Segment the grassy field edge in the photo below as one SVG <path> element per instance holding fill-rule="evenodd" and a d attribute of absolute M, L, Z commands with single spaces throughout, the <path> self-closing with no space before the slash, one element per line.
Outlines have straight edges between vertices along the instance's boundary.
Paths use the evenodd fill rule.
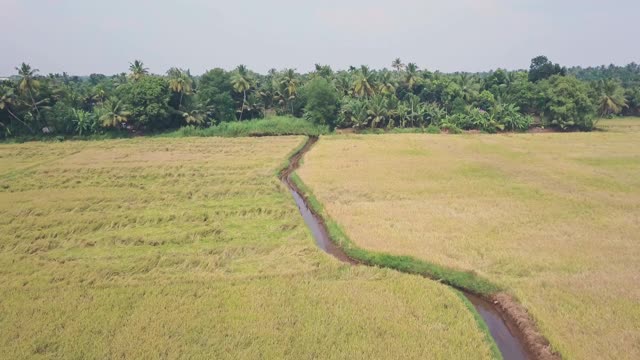
<path fill-rule="evenodd" d="M 486 297 L 499 292 L 500 288 L 490 282 L 471 273 L 458 271 L 433 264 L 408 256 L 399 256 L 370 251 L 357 247 L 354 242 L 349 239 L 338 223 L 331 219 L 326 213 L 323 206 L 310 189 L 294 171 L 290 176 L 291 181 L 305 198 L 312 211 L 317 215 L 327 228 L 331 240 L 343 249 L 348 256 L 367 265 L 388 268 L 405 273 L 424 276 L 454 287 L 453 291 L 471 313 L 486 342 L 489 346 L 493 358 L 502 360 L 502 356 L 487 326 L 480 315 L 459 289 L 467 290 Z M 308 144 L 309 138 L 292 151 L 287 159 L 279 169 L 278 174 L 282 173 L 291 164 L 291 159 Z M 303 159 L 299 159 L 301 165 Z"/>
<path fill-rule="evenodd" d="M 288 153 L 284 161 L 276 168 L 275 173 L 276 176 L 279 177 L 290 167 L 292 159 L 306 146 L 310 138 L 309 137 L 305 137 L 301 139 L 299 144 Z M 289 135 L 292 136 L 301 136 L 299 135 Z"/>
<path fill-rule="evenodd" d="M 422 275 L 444 283 L 453 287 L 487 297 L 500 292 L 501 288 L 487 280 L 471 272 L 460 271 L 434 264 L 409 256 L 394 255 L 367 250 L 359 247 L 347 236 L 338 223 L 331 219 L 326 213 L 323 206 L 313 194 L 310 188 L 295 173 L 290 176 L 292 181 L 306 198 L 310 207 L 321 219 L 327 227 L 331 240 L 343 249 L 348 256 L 365 264 L 370 265 L 389 268 L 406 273 Z"/>
<path fill-rule="evenodd" d="M 449 269 L 407 256 L 399 256 L 370 251 L 357 247 L 354 242 L 350 240 L 338 224 L 327 215 L 322 205 L 309 188 L 296 173 L 292 173 L 290 179 L 305 198 L 312 211 L 317 215 L 327 228 L 331 240 L 343 249 L 348 256 L 366 265 L 392 269 L 400 272 L 417 275 L 421 275 L 454 287 L 454 291 L 471 313 L 479 329 L 483 333 L 485 340 L 490 348 L 492 356 L 496 359 L 502 359 L 502 356 L 487 326 L 480 315 L 473 306 L 464 296 L 459 289 L 467 290 L 487 297 L 499 291 L 497 286 L 473 274 Z M 305 140 L 302 146 L 307 145 Z M 294 150 L 293 154 L 298 153 Z"/>
<path fill-rule="evenodd" d="M 474 306 L 464 295 L 460 290 L 456 289 L 452 289 L 452 290 L 464 304 L 467 309 L 471 312 L 478 327 L 484 335 L 485 340 L 490 346 L 490 350 L 493 358 L 498 359 L 503 359 L 502 355 L 492 335 L 491 334 L 488 326 L 477 311 Z"/>

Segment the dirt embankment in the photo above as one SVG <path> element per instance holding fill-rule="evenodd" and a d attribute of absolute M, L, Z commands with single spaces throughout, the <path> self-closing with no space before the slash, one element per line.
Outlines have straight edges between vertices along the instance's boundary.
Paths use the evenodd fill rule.
<path fill-rule="evenodd" d="M 493 303 L 497 306 L 503 315 L 519 329 L 524 340 L 528 350 L 535 359 L 544 360 L 558 360 L 562 357 L 553 351 L 549 342 L 540 332 L 532 319 L 524 307 L 515 301 L 512 296 L 505 293 L 499 293 L 492 296 Z"/>

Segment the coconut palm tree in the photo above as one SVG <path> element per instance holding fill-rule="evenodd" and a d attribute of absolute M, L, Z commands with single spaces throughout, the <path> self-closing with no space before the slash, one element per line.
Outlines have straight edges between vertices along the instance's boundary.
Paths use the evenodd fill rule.
<path fill-rule="evenodd" d="M 381 72 L 378 81 L 379 85 L 378 86 L 378 90 L 381 94 L 386 95 L 394 94 L 395 92 L 395 84 L 392 78 L 392 74 L 388 71 L 384 70 L 386 71 Z"/>
<path fill-rule="evenodd" d="M 107 127 L 117 127 L 121 124 L 127 122 L 129 116 L 131 115 L 130 112 L 124 110 L 120 100 L 114 98 L 110 98 L 103 104 L 101 108 L 104 113 L 100 116 L 99 120 Z"/>
<path fill-rule="evenodd" d="M 257 117 L 264 117 L 265 107 L 261 100 L 260 96 L 254 92 L 249 94 L 247 98 L 246 107 L 247 111 L 251 114 Z"/>
<path fill-rule="evenodd" d="M 22 63 L 20 67 L 15 68 L 18 72 L 20 79 L 18 87 L 21 92 L 25 95 L 29 95 L 33 107 L 36 111 L 39 117 L 40 113 L 33 95 L 33 93 L 37 92 L 40 86 L 40 82 L 36 78 L 36 74 L 40 70 L 31 68 L 30 64 Z"/>
<path fill-rule="evenodd" d="M 206 112 L 198 108 L 183 112 L 180 113 L 182 117 L 187 124 L 199 124 L 197 125 L 204 123 L 206 114 Z"/>
<path fill-rule="evenodd" d="M 291 105 L 291 114 L 293 115 L 294 110 L 293 107 L 293 100 L 297 97 L 298 81 L 294 69 L 287 69 L 280 80 L 280 84 L 285 88 L 288 95 L 288 101 Z"/>
<path fill-rule="evenodd" d="M 393 68 L 398 72 L 399 72 L 405 68 L 405 64 L 403 64 L 400 58 L 396 58 L 392 63 L 392 68 Z"/>
<path fill-rule="evenodd" d="M 134 62 L 130 64 L 129 71 L 130 69 L 130 77 L 135 81 L 137 81 L 141 79 L 141 78 L 149 73 L 148 68 L 144 67 L 144 63 L 142 61 L 138 60 L 134 60 Z"/>
<path fill-rule="evenodd" d="M 406 67 L 405 80 L 405 82 L 410 90 L 413 91 L 414 86 L 418 83 L 419 79 L 418 70 L 418 66 L 414 63 L 408 63 Z"/>
<path fill-rule="evenodd" d="M 22 124 L 33 134 L 34 130 L 25 122 L 16 115 L 11 109 L 15 104 L 17 102 L 17 98 L 12 88 L 4 86 L 0 87 L 0 111 L 6 110 L 10 116 Z"/>
<path fill-rule="evenodd" d="M 287 98 L 286 94 L 286 90 L 278 83 L 276 83 L 276 88 L 273 93 L 273 101 L 274 101 L 279 105 L 282 110 L 286 109 Z"/>
<path fill-rule="evenodd" d="M 479 89 L 479 84 L 475 80 L 475 78 L 471 76 L 467 73 L 459 73 L 454 79 L 455 83 L 460 87 L 462 93 L 462 97 L 467 103 L 471 103 L 474 99 L 478 93 Z"/>
<path fill-rule="evenodd" d="M 231 78 L 231 83 L 234 90 L 235 91 L 243 94 L 243 99 L 242 106 L 240 110 L 240 115 L 239 119 L 241 122 L 244 111 L 247 99 L 247 91 L 249 91 L 252 85 L 251 84 L 252 80 L 247 69 L 245 65 L 239 65 L 236 69 L 234 73 Z"/>
<path fill-rule="evenodd" d="M 183 96 L 192 94 L 193 88 L 193 80 L 190 75 L 189 70 L 184 70 L 177 68 L 173 67 L 166 72 L 169 78 L 169 88 L 174 92 L 180 94 L 178 109 L 179 110 L 182 104 Z"/>
<path fill-rule="evenodd" d="M 318 76 L 323 77 L 328 80 L 330 80 L 333 76 L 333 71 L 329 65 L 327 65 L 315 64 L 315 71 L 314 76 Z"/>
<path fill-rule="evenodd" d="M 126 84 L 127 80 L 127 74 L 124 72 L 116 75 L 114 75 L 112 76 L 113 80 L 113 83 L 116 89 Z"/>
<path fill-rule="evenodd" d="M 422 125 L 425 115 L 425 106 L 421 102 L 419 97 L 413 94 L 409 94 L 405 100 L 404 105 L 406 108 L 406 117 L 411 126 L 415 126 L 417 124 Z"/>
<path fill-rule="evenodd" d="M 611 115 L 620 113 L 623 108 L 627 107 L 627 102 L 624 90 L 617 81 L 609 79 L 605 80 L 601 80 L 598 84 L 597 87 L 600 93 L 598 105 L 599 114 L 604 117 Z"/>
<path fill-rule="evenodd" d="M 371 126 L 373 129 L 377 125 L 384 122 L 388 115 L 387 100 L 384 96 L 380 95 L 375 95 L 371 100 L 368 105 L 368 111 L 369 119 L 371 122 Z"/>
<path fill-rule="evenodd" d="M 106 98 L 107 94 L 105 89 L 103 85 L 98 85 L 92 90 L 92 94 L 91 96 L 92 102 L 99 103 L 103 103 Z"/>
<path fill-rule="evenodd" d="M 353 86 L 351 77 L 349 73 L 342 72 L 337 75 L 334 81 L 334 85 L 339 92 L 343 96 L 353 96 Z"/>
<path fill-rule="evenodd" d="M 368 125 L 369 119 L 368 108 L 368 104 L 363 101 L 356 106 L 353 110 L 353 121 L 354 127 L 359 128 L 363 128 Z"/>
<path fill-rule="evenodd" d="M 360 69 L 358 70 L 354 84 L 354 92 L 357 96 L 364 97 L 372 97 L 375 93 L 375 82 L 374 75 L 366 65 L 362 65 Z"/>
<path fill-rule="evenodd" d="M 368 106 L 368 101 L 361 99 L 352 99 L 345 103 L 341 110 L 341 115 L 342 119 L 345 124 L 351 124 L 355 128 L 362 128 L 366 127 L 369 121 Z"/>

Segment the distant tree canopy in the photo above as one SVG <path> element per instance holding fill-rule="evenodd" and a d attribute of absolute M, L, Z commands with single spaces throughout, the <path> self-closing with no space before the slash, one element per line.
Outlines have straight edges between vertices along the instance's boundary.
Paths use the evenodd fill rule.
<path fill-rule="evenodd" d="M 220 68 L 211 70 L 207 71 L 200 79 L 196 96 L 196 102 L 204 108 L 210 120 L 216 122 L 223 120 L 235 119 L 235 104 L 233 96 L 233 88 L 231 84 L 231 75 Z"/>
<path fill-rule="evenodd" d="M 336 124 L 339 107 L 339 97 L 336 89 L 328 80 L 323 77 L 316 77 L 307 83 L 304 88 L 304 94 L 306 98 L 305 117 L 314 123 L 329 126 L 330 130 L 334 129 Z"/>
<path fill-rule="evenodd" d="M 172 67 L 163 76 L 151 74 L 142 61 L 135 60 L 129 64 L 129 72 L 112 75 L 92 74 L 86 77 L 71 76 L 66 73 L 42 75 L 39 70 L 25 63 L 17 66 L 15 76 L 0 81 L 0 136 L 85 135 L 110 131 L 167 130 L 187 125 L 207 127 L 224 122 L 261 118 L 272 114 L 304 117 L 312 122 L 332 127 L 381 128 L 434 126 L 453 132 L 463 129 L 478 129 L 483 131 L 524 130 L 532 124 L 534 117 L 542 122 L 538 124 L 566 130 L 590 130 L 597 116 L 636 115 L 640 114 L 640 65 L 633 63 L 623 66 L 577 67 L 565 68 L 543 56 L 532 58 L 529 70 L 509 71 L 502 69 L 481 73 L 456 73 L 448 74 L 421 69 L 417 64 L 396 59 L 390 63 L 390 69 L 377 70 L 362 66 L 337 71 L 326 65 L 316 64 L 313 71 L 301 75 L 293 69 L 271 70 L 266 74 L 259 74 L 242 65 L 231 71 L 215 68 L 195 77 L 186 69 Z"/>
<path fill-rule="evenodd" d="M 138 78 L 133 81 L 123 84 L 116 89 L 115 95 L 130 112 L 128 123 L 134 127 L 138 128 L 147 127 L 145 128 L 156 129 L 167 128 L 170 124 L 170 116 L 171 112 L 169 106 L 170 91 L 167 81 L 161 77 L 149 76 L 144 76 Z"/>
<path fill-rule="evenodd" d="M 553 75 L 541 83 L 542 96 L 543 102 L 541 109 L 542 114 L 546 117 L 550 125 L 559 127 L 563 129 L 577 128 L 583 130 L 589 130 L 593 127 L 594 107 L 592 101 L 589 96 L 589 89 L 587 85 L 573 77 L 568 77 L 557 75 Z"/>
<path fill-rule="evenodd" d="M 554 64 L 545 56 L 539 56 L 532 59 L 529 71 L 529 81 L 535 82 L 546 79 L 554 75 L 566 75 L 566 68 L 562 67 L 558 64 Z"/>

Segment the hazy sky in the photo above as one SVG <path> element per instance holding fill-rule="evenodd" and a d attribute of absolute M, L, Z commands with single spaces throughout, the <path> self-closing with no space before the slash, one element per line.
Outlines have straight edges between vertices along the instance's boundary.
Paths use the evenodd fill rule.
<path fill-rule="evenodd" d="M 110 74 L 127 71 L 129 62 L 139 58 L 155 73 L 164 73 L 171 65 L 190 69 L 195 75 L 214 67 L 230 69 L 241 63 L 256 71 L 265 72 L 270 68 L 294 67 L 301 71 L 311 70 L 314 63 L 328 64 L 337 69 L 364 63 L 377 68 L 388 67 L 394 58 L 399 57 L 405 62 L 415 62 L 422 68 L 445 71 L 478 71 L 496 68 L 527 68 L 532 57 L 542 54 L 564 65 L 626 64 L 632 61 L 640 62 L 639 0 L 523 0 L 519 1 L 497 0 L 317 0 L 313 1 L 297 0 L 106 0 L 0 0 L 0 21 L 4 33 L 0 42 L 0 76 L 14 74 L 14 67 L 24 60 L 44 73 L 65 71 L 80 75 L 96 72 Z"/>

